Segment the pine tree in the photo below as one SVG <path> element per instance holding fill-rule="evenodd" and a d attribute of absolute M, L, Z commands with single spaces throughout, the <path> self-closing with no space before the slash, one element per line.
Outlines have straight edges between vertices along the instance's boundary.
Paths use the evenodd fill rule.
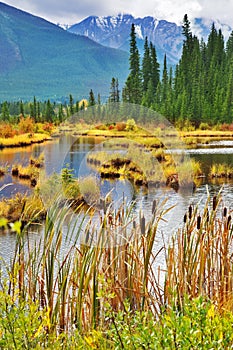
<path fill-rule="evenodd" d="M 70 115 L 72 116 L 74 113 L 74 102 L 73 97 L 70 93 L 69 98 L 69 107 Z"/>
<path fill-rule="evenodd" d="M 160 66 L 158 62 L 157 57 L 156 50 L 153 44 L 150 41 L 150 50 L 151 68 L 151 73 L 150 77 L 152 81 L 153 89 L 154 93 L 156 92 L 158 84 L 159 84 L 160 78 Z"/>
<path fill-rule="evenodd" d="M 24 105 L 21 99 L 20 104 L 20 116 L 21 114 L 24 118 Z"/>
<path fill-rule="evenodd" d="M 122 94 L 123 100 L 125 102 L 140 104 L 142 99 L 142 83 L 140 65 L 140 57 L 139 52 L 137 46 L 136 39 L 135 26 L 136 25 L 132 24 L 130 36 L 130 56 L 129 60 L 130 66 L 130 72 L 125 84 Z"/>
<path fill-rule="evenodd" d="M 51 122 L 53 121 L 53 117 L 54 113 L 52 105 L 49 99 L 48 98 L 46 105 L 45 117 L 47 122 Z"/>
<path fill-rule="evenodd" d="M 2 105 L 1 112 L 1 119 L 4 121 L 8 121 L 10 116 L 9 110 L 9 106 L 7 102 L 8 101 L 4 101 Z"/>
<path fill-rule="evenodd" d="M 113 102 L 119 102 L 120 100 L 120 95 L 118 79 L 113 77 L 111 82 L 110 91 L 109 102 L 115 103 Z"/>
<path fill-rule="evenodd" d="M 90 107 L 95 105 L 96 103 L 94 94 L 92 88 L 89 93 L 89 101 L 88 106 Z"/>
<path fill-rule="evenodd" d="M 151 61 L 150 52 L 148 44 L 148 40 L 146 36 L 144 46 L 144 54 L 142 62 L 142 74 L 143 86 L 143 90 L 144 94 L 146 92 L 148 88 L 148 84 L 151 78 L 151 72 L 152 68 Z"/>

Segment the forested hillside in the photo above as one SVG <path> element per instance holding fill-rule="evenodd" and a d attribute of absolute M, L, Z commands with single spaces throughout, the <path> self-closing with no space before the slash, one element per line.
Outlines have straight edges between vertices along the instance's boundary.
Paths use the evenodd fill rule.
<path fill-rule="evenodd" d="M 123 90 L 123 100 L 126 102 L 138 103 L 156 110 L 173 122 L 178 122 L 189 121 L 197 126 L 202 122 L 206 122 L 210 124 L 223 123 L 231 123 L 233 120 L 233 31 L 226 44 L 224 44 L 224 38 L 221 29 L 217 31 L 213 23 L 207 42 L 201 41 L 191 32 L 189 19 L 185 14 L 183 22 L 183 30 L 184 40 L 182 54 L 181 58 L 175 70 L 168 69 L 167 64 L 166 55 L 164 58 L 164 63 L 161 70 L 157 61 L 155 48 L 145 40 L 143 60 L 140 60 L 139 53 L 137 48 L 135 32 L 134 26 L 132 24 L 130 47 L 130 72 Z"/>

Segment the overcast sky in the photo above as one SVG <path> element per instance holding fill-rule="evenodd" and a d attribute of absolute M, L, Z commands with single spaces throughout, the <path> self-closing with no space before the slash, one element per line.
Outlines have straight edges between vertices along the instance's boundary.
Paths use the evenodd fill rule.
<path fill-rule="evenodd" d="M 164 19 L 175 22 L 178 24 L 182 21 L 184 14 L 187 13 L 190 20 L 195 17 L 203 17 L 212 19 L 219 19 L 222 23 L 230 25 L 233 29 L 233 0 L 65 0 L 7 0 L 3 2 L 38 16 L 42 17 L 51 22 L 65 24 L 72 24 L 76 23 L 90 15 L 106 16 L 107 15 L 115 15 L 119 13 L 129 13 L 138 17 L 153 16 L 159 19 Z"/>

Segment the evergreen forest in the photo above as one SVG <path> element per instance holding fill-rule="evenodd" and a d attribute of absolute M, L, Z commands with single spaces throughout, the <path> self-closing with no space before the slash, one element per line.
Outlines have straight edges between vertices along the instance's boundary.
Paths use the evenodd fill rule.
<path fill-rule="evenodd" d="M 135 28 L 133 24 L 130 36 L 130 57 L 129 59 L 130 71 L 122 93 L 123 101 L 140 104 L 153 109 L 160 113 L 171 121 L 180 124 L 187 120 L 196 127 L 205 122 L 210 125 L 214 125 L 218 123 L 232 123 L 233 119 L 233 31 L 226 42 L 221 30 L 217 30 L 213 23 L 210 31 L 207 42 L 200 40 L 192 33 L 189 20 L 186 14 L 183 20 L 183 31 L 184 39 L 182 53 L 180 60 L 175 69 L 167 66 L 166 54 L 165 56 L 162 71 L 157 60 L 155 47 L 145 39 L 144 48 L 144 54 L 141 60 L 137 46 Z"/>

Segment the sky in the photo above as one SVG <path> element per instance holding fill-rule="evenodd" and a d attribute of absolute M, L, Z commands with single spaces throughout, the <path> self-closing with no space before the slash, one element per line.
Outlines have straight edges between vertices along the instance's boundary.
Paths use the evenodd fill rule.
<path fill-rule="evenodd" d="M 51 22 L 70 25 L 78 22 L 91 15 L 103 16 L 110 15 L 116 15 L 120 13 L 124 13 L 131 14 L 137 17 L 152 16 L 158 19 L 163 19 L 180 24 L 186 12 L 190 20 L 196 17 L 201 17 L 208 18 L 212 20 L 219 20 L 221 23 L 230 25 L 233 29 L 233 0 L 145 0 L 65 0 L 6 0 L 5 3 L 45 19 Z"/>

